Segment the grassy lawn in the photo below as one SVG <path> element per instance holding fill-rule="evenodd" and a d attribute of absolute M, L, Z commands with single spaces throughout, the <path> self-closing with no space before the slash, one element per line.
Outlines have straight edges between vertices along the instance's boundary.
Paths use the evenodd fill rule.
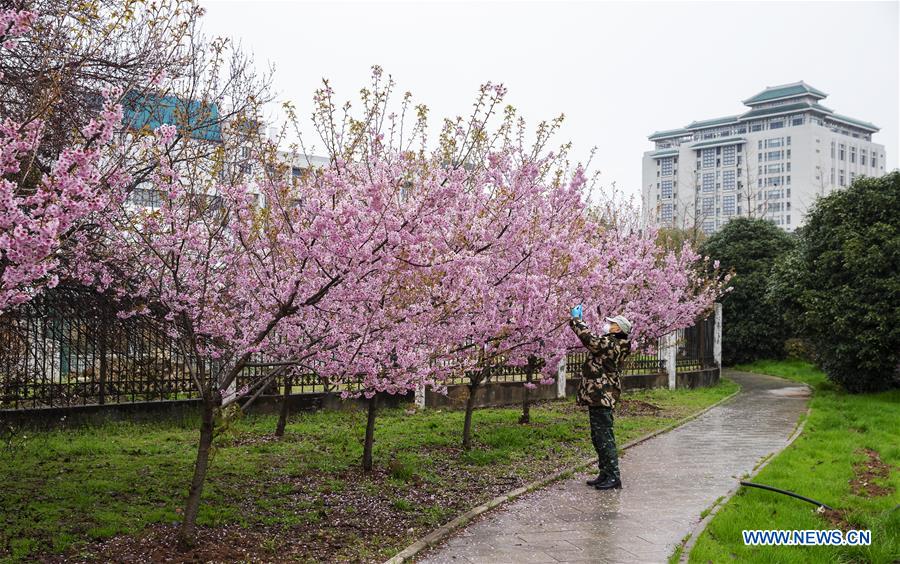
<path fill-rule="evenodd" d="M 105 422 L 95 426 L 37 432 L 20 431 L 8 448 L 0 451 L 0 561 L 66 558 L 102 561 L 139 553 L 144 559 L 257 560 L 288 557 L 300 561 L 379 561 L 459 513 L 486 500 L 579 461 L 592 452 L 586 413 L 567 400 L 535 404 L 530 425 L 517 425 L 518 408 L 483 409 L 475 412 L 475 448 L 467 453 L 459 448 L 463 412 L 426 409 L 417 413 L 396 409 L 380 411 L 376 432 L 375 471 L 366 475 L 359 469 L 366 416 L 364 410 L 299 413 L 291 419 L 283 440 L 272 437 L 276 416 L 251 414 L 237 423 L 235 432 L 220 441 L 212 464 L 199 520 L 202 526 L 199 547 L 189 555 L 168 554 L 167 542 L 172 538 L 186 491 L 195 449 L 197 421 L 192 413 L 147 423 Z M 737 385 L 726 380 L 713 388 L 678 391 L 655 390 L 627 394 L 615 428 L 620 444 L 676 421 L 736 391 Z"/>
<path fill-rule="evenodd" d="M 801 436 L 763 469 L 752 481 L 799 493 L 835 508 L 836 514 L 818 515 L 813 505 L 785 496 L 752 488 L 742 488 L 711 521 L 690 554 L 690 562 L 865 562 L 888 563 L 900 560 L 900 421 L 900 390 L 878 393 L 853 395 L 844 393 L 827 381 L 825 375 L 808 363 L 799 361 L 757 362 L 735 369 L 768 374 L 807 383 L 814 389 L 810 413 Z M 872 545 L 868 547 L 749 547 L 743 545 L 741 530 L 748 529 L 830 530 L 835 529 L 871 529 Z"/>

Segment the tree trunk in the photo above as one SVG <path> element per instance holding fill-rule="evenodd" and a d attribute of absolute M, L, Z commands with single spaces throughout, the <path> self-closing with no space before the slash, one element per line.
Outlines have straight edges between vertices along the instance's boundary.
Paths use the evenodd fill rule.
<path fill-rule="evenodd" d="M 275 432 L 275 437 L 283 437 L 289 412 L 289 399 L 292 389 L 292 379 L 290 375 L 285 376 L 285 384 L 279 418 Z"/>
<path fill-rule="evenodd" d="M 530 424 L 530 389 L 528 386 L 524 386 L 523 394 L 522 413 L 519 420 L 520 424 Z M 533 379 L 533 368 L 531 359 L 530 358 L 526 367 L 526 383 L 530 384 Z"/>
<path fill-rule="evenodd" d="M 469 450 L 471 447 L 471 429 L 472 417 L 475 405 L 475 397 L 477 390 L 478 382 L 472 382 L 467 387 L 469 392 L 466 404 L 463 435 L 462 445 L 464 450 Z"/>
<path fill-rule="evenodd" d="M 373 467 L 373 461 L 372 452 L 374 440 L 375 420 L 376 419 L 378 395 L 376 394 L 369 399 L 368 406 L 368 413 L 363 456 L 363 470 L 367 472 L 371 471 Z"/>
<path fill-rule="evenodd" d="M 209 399 L 204 399 L 202 406 L 202 421 L 194 472 L 184 511 L 184 517 L 178 535 L 178 542 L 184 548 L 192 546 L 195 540 L 196 521 L 202 492 L 208 469 L 210 450 L 212 444 L 214 427 L 214 415 L 215 403 Z"/>

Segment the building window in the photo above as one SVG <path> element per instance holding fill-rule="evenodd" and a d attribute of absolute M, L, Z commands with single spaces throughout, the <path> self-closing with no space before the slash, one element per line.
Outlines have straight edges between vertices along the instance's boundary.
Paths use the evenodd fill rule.
<path fill-rule="evenodd" d="M 776 160 L 783 158 L 783 151 L 771 151 L 767 153 L 766 158 L 767 161 Z"/>
<path fill-rule="evenodd" d="M 839 148 L 839 160 L 844 161 L 845 159 L 845 145 L 840 143 Z"/>
<path fill-rule="evenodd" d="M 860 154 L 860 165 L 862 166 L 866 166 L 867 158 L 867 150 L 865 149 L 861 149 Z"/>
<path fill-rule="evenodd" d="M 831 149 L 830 151 L 831 159 L 835 159 L 835 142 L 833 139 L 831 142 Z"/>
<path fill-rule="evenodd" d="M 239 170 L 241 174 L 249 175 L 252 171 L 252 169 L 251 165 L 247 164 L 242 164 L 240 165 L 239 166 Z"/>
<path fill-rule="evenodd" d="M 874 151 L 871 156 L 871 167 L 873 168 L 877 168 L 877 155 Z"/>
<path fill-rule="evenodd" d="M 714 221 L 710 220 L 708 221 L 704 221 L 703 224 L 703 228 L 702 228 L 705 234 L 709 235 L 713 233 L 715 228 L 714 223 Z"/>
<path fill-rule="evenodd" d="M 791 177 L 792 176 L 788 175 L 786 177 L 786 185 L 790 185 L 791 183 Z"/>
<path fill-rule="evenodd" d="M 803 125 L 804 121 L 804 118 L 801 114 L 801 116 L 794 116 L 791 121 L 791 125 L 794 126 L 799 126 Z"/>
<path fill-rule="evenodd" d="M 782 138 L 771 138 L 773 139 L 768 139 L 766 142 L 766 147 L 769 148 L 777 148 L 782 146 Z"/>
<path fill-rule="evenodd" d="M 791 216 L 789 213 L 786 217 L 786 221 L 788 225 L 789 224 L 791 223 Z"/>
<path fill-rule="evenodd" d="M 711 173 L 704 173 L 702 177 L 702 192 L 711 192 L 714 190 L 715 182 L 715 174 Z"/>
<path fill-rule="evenodd" d="M 791 138 L 792 137 L 788 136 L 786 138 L 786 143 L 789 147 L 791 144 Z"/>
<path fill-rule="evenodd" d="M 722 181 L 722 186 L 724 190 L 733 190 L 735 187 L 736 176 L 735 175 L 735 171 L 731 170 L 727 170 L 723 172 Z"/>
<path fill-rule="evenodd" d="M 301 176 L 303 170 L 299 167 L 292 167 L 291 171 L 292 177 L 296 178 Z"/>
<path fill-rule="evenodd" d="M 769 174 L 778 173 L 782 172 L 782 165 L 781 163 L 777 163 L 775 164 L 771 164 L 767 166 L 766 171 Z"/>
<path fill-rule="evenodd" d="M 850 150 L 850 163 L 856 163 L 856 147 L 851 145 Z"/>
<path fill-rule="evenodd" d="M 787 172 L 791 172 L 791 163 L 789 162 L 787 162 L 786 166 L 786 170 Z"/>
<path fill-rule="evenodd" d="M 714 166 L 716 160 L 715 157 L 715 149 L 703 149 L 702 154 L 702 168 L 710 168 Z"/>
<path fill-rule="evenodd" d="M 661 198 L 671 198 L 673 195 L 673 180 L 663 180 L 661 184 Z"/>
<path fill-rule="evenodd" d="M 784 127 L 784 120 L 779 120 L 775 121 L 771 121 L 769 124 L 769 129 L 773 129 L 782 128 Z"/>
<path fill-rule="evenodd" d="M 845 173 L 843 169 L 842 168 L 839 172 L 839 185 L 843 187 L 844 186 L 846 185 L 845 180 Z"/>
<path fill-rule="evenodd" d="M 751 124 L 750 129 L 751 132 L 757 132 L 762 130 L 762 124 L 758 122 L 756 122 Z"/>
<path fill-rule="evenodd" d="M 702 213 L 705 215 L 712 215 L 714 208 L 714 198 L 710 197 L 704 197 L 702 201 Z"/>
<path fill-rule="evenodd" d="M 725 216 L 730 216 L 734 215 L 735 211 L 736 197 L 733 195 L 725 195 L 723 199 L 722 211 Z"/>
<path fill-rule="evenodd" d="M 760 152 L 763 148 L 763 142 L 764 141 L 760 140 L 758 142 L 758 149 Z"/>
<path fill-rule="evenodd" d="M 670 203 L 664 203 L 661 207 L 661 217 L 662 221 L 667 222 L 671 222 L 673 218 L 673 205 Z"/>
<path fill-rule="evenodd" d="M 661 175 L 666 176 L 672 175 L 673 171 L 673 160 L 670 156 L 669 158 L 665 158 L 661 160 Z"/>
<path fill-rule="evenodd" d="M 724 166 L 734 166 L 736 159 L 736 146 L 726 146 L 723 151 L 722 160 Z"/>
<path fill-rule="evenodd" d="M 128 196 L 128 201 L 133 204 L 144 207 L 157 208 L 161 206 L 163 201 L 163 193 L 159 190 L 144 188 L 134 188 Z"/>

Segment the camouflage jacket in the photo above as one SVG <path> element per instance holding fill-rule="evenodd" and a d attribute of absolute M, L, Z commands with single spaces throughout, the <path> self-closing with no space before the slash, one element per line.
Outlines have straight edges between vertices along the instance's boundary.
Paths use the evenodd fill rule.
<path fill-rule="evenodd" d="M 587 406 L 601 406 L 614 408 L 621 393 L 620 373 L 626 359 L 631 351 L 630 341 L 611 334 L 599 336 L 592 333 L 581 319 L 572 319 L 569 324 L 589 353 L 582 369 L 582 378 L 577 391 L 577 404 Z"/>

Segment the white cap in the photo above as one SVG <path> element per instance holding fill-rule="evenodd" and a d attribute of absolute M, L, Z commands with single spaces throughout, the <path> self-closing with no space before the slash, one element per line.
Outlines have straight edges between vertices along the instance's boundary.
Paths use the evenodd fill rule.
<path fill-rule="evenodd" d="M 629 334 L 632 328 L 632 324 L 627 318 L 622 315 L 618 315 L 614 317 L 606 317 L 605 319 L 611 323 L 616 323 L 619 327 L 624 333 Z"/>

